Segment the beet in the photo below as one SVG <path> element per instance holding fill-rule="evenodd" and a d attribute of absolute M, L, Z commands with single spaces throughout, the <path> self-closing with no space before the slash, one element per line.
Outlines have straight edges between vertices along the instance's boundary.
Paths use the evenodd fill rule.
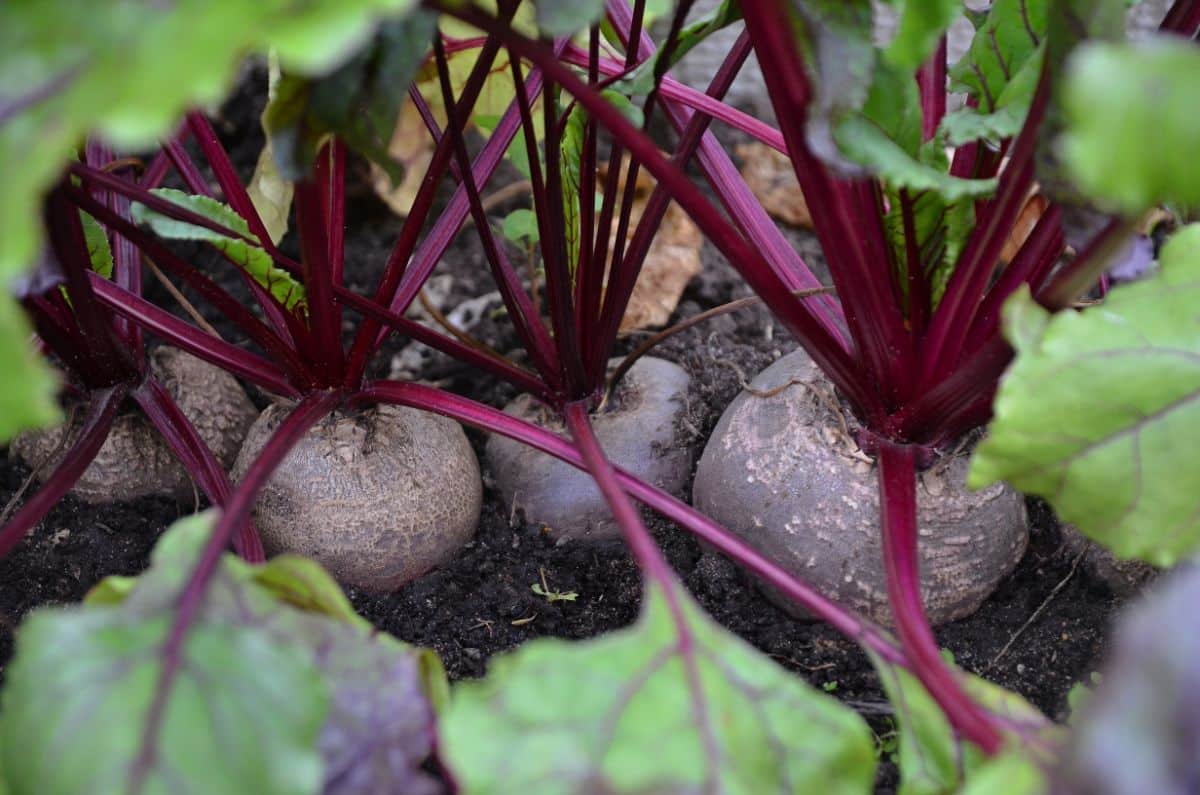
<path fill-rule="evenodd" d="M 882 623 L 891 623 L 882 562 L 878 484 L 874 461 L 860 451 L 851 436 L 852 419 L 836 397 L 832 386 L 803 350 L 787 355 L 758 375 L 724 412 L 698 463 L 693 492 L 696 507 L 741 536 L 761 552 L 828 595 Z M 969 458 L 961 452 L 943 456 L 918 476 L 919 547 L 924 605 L 932 624 L 944 623 L 971 614 L 1020 560 L 1028 540 L 1023 496 L 1000 483 L 975 493 L 964 489 Z"/>
<path fill-rule="evenodd" d="M 450 419 L 407 407 L 377 406 L 356 413 L 335 415 L 311 428 L 287 455 L 262 490 L 252 513 L 268 554 L 293 552 L 315 559 L 343 583 L 374 592 L 391 592 L 446 560 L 475 534 L 482 505 L 482 483 L 477 459 L 461 427 Z M 268 407 L 250 430 L 234 468 L 235 479 L 240 479 L 290 409 L 278 404 Z"/>
<path fill-rule="evenodd" d="M 190 497 L 194 488 L 190 476 L 160 435 L 140 411 L 132 410 L 118 415 L 98 455 L 68 493 L 91 504 L 125 501 L 151 496 Z M 229 469 L 258 413 L 238 381 L 226 371 L 181 350 L 163 345 L 149 355 L 150 372 L 164 387 L 225 469 Z M 24 433 L 12 442 L 11 450 L 44 479 L 53 472 L 69 448 L 71 439 L 63 443 L 64 431 L 74 438 L 84 421 L 84 411 L 76 409 L 69 429 L 62 426 Z"/>
<path fill-rule="evenodd" d="M 689 377 L 679 365 L 652 357 L 641 357 L 620 382 L 609 404 L 591 417 L 598 440 L 613 463 L 671 493 L 681 495 L 692 467 L 690 447 L 678 441 L 679 421 L 685 411 Z M 493 436 L 486 446 L 486 461 L 506 504 L 556 539 L 603 539 L 620 537 L 620 529 L 612 518 L 608 507 L 590 475 L 505 437 Z M 555 412 L 523 394 L 504 408 L 507 413 L 563 435 L 566 428 Z M 610 360 L 610 367 L 615 367 L 621 360 Z"/>

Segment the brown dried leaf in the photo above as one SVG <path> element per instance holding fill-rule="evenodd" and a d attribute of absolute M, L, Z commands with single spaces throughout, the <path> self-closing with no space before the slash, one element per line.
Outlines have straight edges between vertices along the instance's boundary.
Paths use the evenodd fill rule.
<path fill-rule="evenodd" d="M 1010 234 L 1006 240 L 1000 256 L 1001 262 L 1006 265 L 1015 257 L 1024 243 L 1032 232 L 1038 221 L 1049 206 L 1049 202 L 1037 190 L 1036 185 L 1026 201 Z"/>
<path fill-rule="evenodd" d="M 688 282 L 701 271 L 700 250 L 704 239 L 699 229 L 676 203 L 671 203 L 668 207 L 648 253 L 620 326 L 620 334 L 627 334 L 638 329 L 663 326 L 668 322 Z M 643 169 L 639 169 L 635 197 L 627 239 L 630 239 L 656 181 Z M 627 163 L 622 163 L 619 185 L 623 186 L 627 173 Z M 598 183 L 601 189 L 607 176 L 606 169 L 601 166 Z M 614 230 L 610 238 L 610 251 L 616 235 Z"/>
<path fill-rule="evenodd" d="M 411 207 L 426 171 L 433 157 L 434 144 L 415 105 L 409 97 L 402 105 L 388 149 L 390 156 L 404 168 L 404 176 L 399 185 L 393 185 L 386 172 L 378 166 L 372 163 L 370 167 L 370 178 L 372 186 L 378 196 L 400 217 L 406 217 Z"/>
<path fill-rule="evenodd" d="M 763 207 L 771 216 L 790 225 L 811 228 L 812 221 L 806 201 L 787 156 L 761 142 L 753 142 L 735 147 L 735 154 L 742 162 L 741 174 L 747 185 Z"/>

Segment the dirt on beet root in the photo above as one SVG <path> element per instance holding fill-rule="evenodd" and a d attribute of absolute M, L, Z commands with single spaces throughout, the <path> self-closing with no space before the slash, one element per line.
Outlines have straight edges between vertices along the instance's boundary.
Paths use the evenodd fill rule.
<path fill-rule="evenodd" d="M 453 680 L 482 676 L 491 657 L 540 636 L 585 639 L 627 626 L 636 618 L 640 597 L 640 574 L 619 542 L 556 544 L 503 503 L 484 464 L 484 504 L 477 534 L 450 562 L 391 595 L 371 595 L 348 589 L 356 609 L 380 628 L 405 641 L 436 649 Z M 1064 546 L 1054 515 L 1039 501 L 1030 499 L 1031 540 L 1022 562 L 975 615 L 937 629 L 938 640 L 962 666 L 1023 695 L 1054 719 L 1064 716 L 1067 691 L 1099 666 L 1112 616 L 1123 600 L 1089 577 Z M 13 631 L 28 611 L 39 606 L 76 602 L 106 574 L 138 574 L 166 526 L 205 503 L 149 499 L 97 507 L 67 497 L 0 565 L 0 676 L 12 653 Z M 861 710 L 881 737 L 891 731 L 890 710 L 870 663 L 857 646 L 824 625 L 793 620 L 765 599 L 745 573 L 667 521 L 647 518 L 671 564 L 702 606 L 718 621 L 785 667 Z M 681 365 L 691 376 L 687 414 L 677 437 L 693 445 L 696 459 L 723 410 L 754 375 L 797 345 L 760 305 L 709 320 L 664 342 L 653 354 Z M 349 195 L 347 285 L 362 293 L 374 288 L 400 224 L 367 187 L 366 164 L 356 163 L 362 187 Z M 247 178 L 263 141 L 258 130 L 263 74 L 253 70 L 223 112 L 217 128 Z M 474 233 L 462 233 L 434 273 L 444 291 L 439 300 L 447 310 L 493 289 Z M 419 378 L 499 408 L 516 395 L 512 387 L 438 353 L 420 356 Z M 703 271 L 686 289 L 671 322 L 750 293 L 711 245 L 702 250 Z M 519 347 L 496 300 L 485 304 L 470 332 L 500 352 L 511 353 Z M 0 509 L 12 500 L 30 473 L 24 466 L 0 452 Z M 373 366 L 374 375 L 387 375 L 408 340 L 394 336 Z M 789 237 L 820 276 L 820 254 L 811 235 L 790 229 Z M 895 788 L 895 767 L 883 756 L 878 783 L 880 793 Z M 217 258 L 196 246 L 179 245 L 204 268 L 216 268 Z M 155 285 L 151 297 L 181 314 L 183 310 Z M 468 429 L 471 444 L 483 462 L 484 435 Z M 235 273 L 214 271 L 226 287 L 237 288 Z M 621 342 L 620 356 L 642 339 L 635 334 Z M 532 586 L 568 597 L 551 601 Z M 204 312 L 222 333 L 221 317 Z M 347 311 L 347 333 L 357 318 Z M 251 392 L 260 408 L 267 399 Z"/>

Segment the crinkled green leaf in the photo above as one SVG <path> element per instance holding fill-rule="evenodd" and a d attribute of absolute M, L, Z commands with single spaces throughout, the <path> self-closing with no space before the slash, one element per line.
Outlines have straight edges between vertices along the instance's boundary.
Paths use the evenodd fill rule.
<path fill-rule="evenodd" d="M 1195 451 L 1200 448 L 1200 318 L 1195 309 L 1200 297 L 1200 225 L 1191 225 L 1171 238 L 1160 253 L 1161 271 L 1155 277 L 1113 290 L 1103 304 L 1082 312 L 1069 311 L 1050 316 L 1023 291 L 1013 296 L 1004 309 L 1006 335 L 1018 353 L 999 388 L 989 437 L 977 448 L 968 481 L 973 488 L 1004 479 L 1020 490 L 1048 498 L 1060 517 L 1124 558 L 1135 557 L 1166 567 L 1200 546 L 1200 468 L 1195 465 Z"/>
<path fill-rule="evenodd" d="M 538 26 L 543 34 L 550 37 L 571 36 L 587 28 L 604 16 L 604 0 L 537 0 L 534 4 Z"/>
<path fill-rule="evenodd" d="M 90 215 L 80 210 L 80 218 L 91 264 L 92 270 L 107 279 L 112 277 L 114 262 L 111 246 L 105 229 Z"/>
<path fill-rule="evenodd" d="M 149 736 L 156 749 L 145 791 L 248 793 L 324 793 L 401 792 L 423 795 L 439 791 L 435 782 L 420 770 L 432 747 L 429 687 L 446 688 L 434 680 L 441 667 L 423 651 L 412 649 L 339 613 L 345 596 L 334 596 L 328 575 L 290 560 L 254 567 L 228 554 L 219 564 L 186 637 L 184 662 L 165 694 L 168 711 L 162 730 Z M 21 630 L 0 717 L 0 739 L 22 737 L 21 754 L 9 753 L 5 760 L 16 794 L 130 792 L 130 762 L 144 751 L 142 732 L 163 664 L 163 641 L 177 610 L 180 594 L 212 529 L 212 513 L 176 523 L 155 549 L 150 567 L 115 606 L 43 611 Z"/>
<path fill-rule="evenodd" d="M 581 643 L 540 638 L 493 662 L 487 679 L 458 685 L 439 732 L 442 755 L 464 793 L 688 793 L 711 792 L 751 795 L 777 792 L 866 793 L 873 784 L 874 756 L 870 732 L 858 714 L 791 675 L 707 618 L 679 586 L 671 585 L 671 597 L 679 601 L 692 646 L 681 650 L 677 627 L 660 585 L 649 585 L 640 620 L 629 629 Z"/>
<path fill-rule="evenodd" d="M 1166 38 L 1138 45 L 1089 44 L 1081 48 L 1070 60 L 1063 95 L 1067 129 L 1059 150 L 1072 179 L 1086 194 L 1113 208 L 1133 215 L 1163 201 L 1193 206 L 1200 203 L 1200 159 L 1196 155 L 1196 145 L 1200 138 L 1200 116 L 1195 111 L 1200 105 L 1200 53 L 1193 43 Z"/>
<path fill-rule="evenodd" d="M 899 768 L 901 780 L 899 795 L 951 795 L 972 790 L 967 785 L 978 786 L 980 794 L 990 791 L 976 780 L 996 775 L 987 772 L 994 763 L 976 746 L 961 739 L 953 730 L 945 715 L 915 676 L 903 669 L 872 657 L 882 684 L 892 704 L 899 733 Z M 1018 695 L 976 676 L 963 673 L 962 680 L 966 691 L 982 705 L 1009 721 L 1009 725 L 1022 724 L 1031 732 L 1041 733 L 1050 740 L 1055 730 L 1039 711 Z M 1017 759 L 1027 759 L 1029 754 L 1012 754 Z M 1019 740 L 1014 736 L 1011 740 L 1015 748 Z"/>
<path fill-rule="evenodd" d="M 964 92 L 977 101 L 979 113 L 989 114 L 997 110 L 1000 98 L 1009 83 L 1037 53 L 1047 34 L 1049 0 L 995 0 L 979 24 L 970 46 L 964 55 L 949 71 L 952 90 Z"/>
<path fill-rule="evenodd" d="M 916 68 L 929 58 L 941 37 L 963 10 L 962 0 L 891 0 L 899 15 L 895 35 L 885 51 L 885 56 L 896 65 L 911 70 Z"/>
<path fill-rule="evenodd" d="M 275 93 L 263 115 L 276 164 L 284 177 L 294 180 L 307 176 L 311 171 L 319 148 L 330 135 L 337 135 L 350 147 L 385 169 L 395 183 L 402 178 L 402 168 L 388 155 L 388 148 L 405 95 L 404 88 L 411 82 L 428 50 L 436 24 L 436 15 L 419 10 L 405 18 L 382 23 L 372 44 L 329 75 L 310 79 L 284 72 L 274 87 Z"/>
<path fill-rule="evenodd" d="M 62 419 L 56 402 L 57 380 L 30 342 L 32 330 L 20 306 L 7 291 L 0 289 L 0 372 L 7 374 L 0 389 L 0 443 L 6 442 L 23 429 L 53 425 Z"/>
<path fill-rule="evenodd" d="M 909 73 L 880 61 L 866 102 L 860 112 L 849 114 L 836 123 L 834 137 L 843 155 L 881 178 L 893 189 L 906 188 L 912 191 L 934 190 L 947 201 L 985 196 L 995 190 L 996 180 L 959 179 L 950 175 L 944 154 L 921 145 L 921 115 L 918 88 Z"/>
<path fill-rule="evenodd" d="M 1038 49 L 1032 57 L 1026 59 L 1020 69 L 1002 89 L 991 112 L 983 112 L 968 106 L 951 112 L 944 116 L 939 128 L 940 135 L 948 145 L 957 146 L 976 140 L 984 140 L 994 143 L 1016 136 L 1023 125 L 1035 92 L 1042 63 L 1042 50 Z"/>
<path fill-rule="evenodd" d="M 207 228 L 176 220 L 152 210 L 138 201 L 131 205 L 131 214 L 136 222 L 148 224 L 155 233 L 168 239 L 202 241 L 210 243 L 243 269 L 290 311 L 304 308 L 306 300 L 304 286 L 283 269 L 276 267 L 270 255 L 259 246 L 244 239 L 226 236 Z M 250 236 L 247 222 L 228 206 L 206 196 L 190 194 L 175 189 L 161 188 L 152 191 L 156 195 L 219 224 L 243 236 Z"/>
<path fill-rule="evenodd" d="M 1200 664 L 1200 634 L 1197 630 L 1197 606 L 1200 602 L 1200 569 L 1183 566 L 1150 591 L 1146 598 L 1120 617 L 1114 635 L 1111 658 L 1106 665 L 1102 681 L 1081 711 L 1059 765 L 1052 775 L 1055 795 L 1123 795 L 1127 793 L 1193 793 L 1200 778 L 1200 756 L 1197 752 L 1197 739 L 1200 735 Z"/>

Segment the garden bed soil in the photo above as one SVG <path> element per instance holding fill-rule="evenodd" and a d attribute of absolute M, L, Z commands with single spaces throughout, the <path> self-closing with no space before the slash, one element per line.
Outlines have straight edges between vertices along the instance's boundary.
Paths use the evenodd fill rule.
<path fill-rule="evenodd" d="M 619 542 L 554 544 L 540 528 L 526 524 L 500 498 L 484 465 L 484 506 L 477 535 L 452 561 L 394 594 L 380 596 L 348 591 L 357 609 L 377 626 L 403 640 L 437 650 L 452 680 L 483 676 L 491 657 L 540 636 L 586 639 L 627 626 L 636 619 L 640 595 L 640 574 Z M 1030 500 L 1031 543 L 1020 565 L 975 615 L 938 629 L 938 640 L 965 667 L 1025 696 L 1052 718 L 1064 717 L 1067 691 L 1099 666 L 1113 614 L 1123 600 L 1087 575 L 1065 547 L 1054 516 L 1040 501 Z M 103 575 L 139 573 L 162 530 L 203 503 L 156 499 L 94 507 L 68 497 L 0 565 L 0 678 L 12 651 L 13 630 L 29 610 L 39 606 L 77 602 Z M 858 647 L 824 625 L 793 620 L 765 599 L 746 575 L 670 523 L 654 517 L 648 521 L 669 561 L 698 602 L 718 621 L 777 662 L 864 712 L 880 736 L 890 731 L 889 709 L 870 663 Z M 752 376 L 796 345 L 760 306 L 708 321 L 665 342 L 654 353 L 685 367 L 692 379 L 684 431 L 697 457 L 721 413 Z M 347 269 L 349 287 L 364 293 L 373 287 L 401 223 L 364 189 L 350 194 Z M 713 247 L 704 245 L 704 272 L 688 286 L 673 321 L 749 293 Z M 493 289 L 473 231 L 462 233 L 435 273 L 451 275 L 448 307 Z M 512 388 L 439 354 L 427 359 L 423 379 L 499 408 L 516 394 Z M 260 144 L 255 103 L 234 101 L 225 111 L 236 123 L 222 128 L 238 164 L 253 164 Z M 472 333 L 503 353 L 517 347 L 503 317 L 485 314 Z M 0 506 L 7 504 L 29 474 L 25 467 L 0 452 Z M 407 341 L 394 338 L 373 366 L 377 375 L 387 374 L 392 356 Z M 789 232 L 810 264 L 819 256 L 810 234 Z M 544 580 L 550 591 L 578 594 L 574 600 L 549 602 L 531 589 Z M 894 788 L 894 767 L 885 759 L 880 772 L 880 792 Z M 484 435 L 468 429 L 473 446 L 482 459 Z M 621 342 L 628 349 L 638 337 Z"/>

